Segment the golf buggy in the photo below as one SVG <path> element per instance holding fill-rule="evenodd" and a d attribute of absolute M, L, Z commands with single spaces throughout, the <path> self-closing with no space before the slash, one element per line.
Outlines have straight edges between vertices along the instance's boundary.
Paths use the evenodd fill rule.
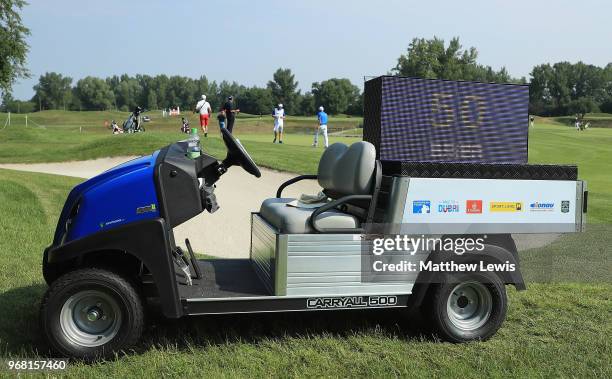
<path fill-rule="evenodd" d="M 41 306 L 41 329 L 55 351 L 62 355 L 86 359 L 107 357 L 136 343 L 144 329 L 145 303 L 155 297 L 165 318 L 213 314 L 422 307 L 441 338 L 455 342 L 488 339 L 498 330 L 506 315 L 507 303 L 505 285 L 510 284 L 521 290 L 525 289 L 515 243 L 509 233 L 536 232 L 575 232 L 581 229 L 586 209 L 584 182 L 577 180 L 575 166 L 473 167 L 457 177 L 457 167 L 389 165 L 383 168 L 373 145 L 362 140 L 349 146 L 339 143 L 331 145 L 322 155 L 316 175 L 301 175 L 280 185 L 275 196 L 264 201 L 259 211 L 251 213 L 251 242 L 249 259 L 198 259 L 187 240 L 185 252 L 175 244 L 173 228 L 205 211 L 214 212 L 219 208 L 214 193 L 215 183 L 234 165 L 259 178 L 260 170 L 238 140 L 222 128 L 227 157 L 221 161 L 205 153 L 195 159 L 187 158 L 187 142 L 176 142 L 149 155 L 125 163 L 80 184 L 71 191 L 62 210 L 52 244 L 44 250 L 43 273 L 49 287 Z M 363 247 L 368 245 L 366 226 L 370 224 L 402 225 L 405 234 L 438 234 L 455 238 L 490 233 L 480 253 L 453 257 L 423 248 L 408 258 L 438 264 L 450 259 L 516 265 L 515 271 L 447 274 L 433 271 L 412 272 L 398 280 L 365 280 Z M 474 222 L 468 231 L 425 213 L 424 203 L 417 209 L 413 203 L 424 198 L 486 199 L 493 190 L 499 198 L 528 200 L 535 188 L 544 196 L 563 199 L 563 208 L 548 212 L 530 212 L 540 218 L 513 221 L 507 217 L 518 212 L 473 214 Z M 281 195 L 286 187 L 300 180 L 317 180 L 330 200 L 318 208 L 297 207 Z M 477 202 L 474 212 L 489 213 Z M 211 230 L 203 233 L 225 233 Z"/>

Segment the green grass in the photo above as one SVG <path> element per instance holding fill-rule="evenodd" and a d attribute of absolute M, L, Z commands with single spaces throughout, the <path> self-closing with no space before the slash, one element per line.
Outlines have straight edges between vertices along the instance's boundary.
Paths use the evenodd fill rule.
<path fill-rule="evenodd" d="M 584 116 L 584 121 L 590 123 L 590 128 L 612 128 L 612 114 L 606 113 L 589 113 Z M 575 121 L 575 115 L 573 116 L 565 116 L 555 117 L 554 120 L 559 123 L 569 126 L 573 128 Z"/>
<path fill-rule="evenodd" d="M 33 113 L 27 115 L 28 127 L 35 128 L 60 128 L 65 130 L 101 133 L 109 133 L 105 123 L 114 119 L 121 125 L 130 113 L 114 111 L 87 111 L 81 112 L 53 110 Z M 176 117 L 161 117 L 161 111 L 153 111 L 145 113 L 152 121 L 144 124 L 146 128 L 153 131 L 165 130 L 179 131 L 181 117 L 186 117 L 192 126 L 199 126 L 199 115 L 188 112 Z M 237 118 L 235 131 L 259 132 L 263 130 L 272 132 L 273 120 L 271 115 L 255 115 L 240 113 Z M 285 123 L 286 129 L 292 132 L 311 130 L 317 123 L 315 116 L 287 116 Z M 337 131 L 355 128 L 362 123 L 362 118 L 343 115 L 330 116 L 329 127 L 331 131 Z M 13 127 L 26 127 L 26 114 L 11 114 L 11 123 Z M 4 126 L 7 114 L 0 112 L 0 129 Z M 218 124 L 215 116 L 213 115 L 211 122 L 215 131 Z"/>
<path fill-rule="evenodd" d="M 150 123 L 146 123 L 147 133 L 112 135 L 109 130 L 104 128 L 104 120 L 124 118 L 124 114 L 109 112 L 76 112 L 46 111 L 29 116 L 46 127 L 25 126 L 24 115 L 12 115 L 12 125 L 0 131 L 0 163 L 20 163 L 53 162 L 72 160 L 82 160 L 113 156 L 145 155 L 170 143 L 187 137 L 179 132 L 180 119 L 174 118 L 155 119 Z M 261 166 L 298 173 L 315 173 L 322 149 L 311 149 L 312 139 L 311 133 L 316 123 L 315 117 L 292 117 L 287 120 L 286 125 L 287 134 L 282 145 L 273 145 L 272 118 L 254 116 L 238 118 L 233 132 L 241 141 L 255 160 Z M 202 138 L 203 148 L 208 152 L 222 159 L 225 155 L 225 150 L 215 121 L 213 121 L 208 138 Z M 335 131 L 353 130 L 362 119 L 343 116 L 330 119 L 330 125 L 338 125 Z M 334 136 L 330 137 L 331 143 L 340 141 L 349 144 L 361 138 L 355 137 Z M 195 117 L 190 114 L 192 126 L 196 125 Z M 0 128 L 3 124 L 4 115 L 0 113 Z"/>
<path fill-rule="evenodd" d="M 588 221 L 594 223 L 612 223 L 612 129 L 595 128 L 581 132 L 555 124 L 543 124 L 537 124 L 530 130 L 529 143 L 529 163 L 569 163 L 578 165 L 579 178 L 587 181 L 589 193 L 589 210 Z"/>
<path fill-rule="evenodd" d="M 72 377 L 201 376 L 388 376 L 395 375 L 424 377 L 439 376 L 469 377 L 494 376 L 545 376 L 607 377 L 611 376 L 610 317 L 612 285 L 599 283 L 547 284 L 531 284 L 528 291 L 518 292 L 509 287 L 510 308 L 507 321 L 497 335 L 490 341 L 459 345 L 439 342 L 417 332 L 423 321 L 417 316 L 394 311 L 378 311 L 359 313 L 344 311 L 320 313 L 200 317 L 175 321 L 165 320 L 154 314 L 142 342 L 134 352 L 110 361 L 89 365 L 73 362 L 67 374 Z M 37 314 L 40 299 L 46 288 L 40 273 L 41 252 L 51 239 L 57 217 L 66 194 L 78 179 L 49 175 L 0 170 L 0 249 L 0 259 L 0 355 L 30 357 L 46 353 L 46 347 L 39 333 Z"/>
<path fill-rule="evenodd" d="M 581 177 L 590 183 L 589 219 L 598 223 L 586 233 L 567 235 L 548 247 L 521 252 L 522 268 L 529 283 L 527 291 L 518 292 L 508 287 L 510 304 L 507 322 L 491 341 L 458 345 L 439 342 L 418 333 L 423 321 L 417 316 L 393 311 L 304 313 L 203 317 L 172 321 L 153 315 L 141 344 L 131 353 L 113 360 L 89 365 L 73 362 L 67 374 L 72 377 L 211 376 L 327 376 L 508 377 L 612 377 L 611 328 L 612 292 L 610 259 L 612 208 L 612 183 L 610 167 L 612 160 L 612 130 L 594 129 L 581 133 L 551 122 L 539 122 L 530 133 L 530 162 L 578 163 Z M 42 250 L 50 241 L 60 209 L 67 193 L 80 180 L 59 176 L 0 170 L 0 340 L 0 356 L 32 357 L 47 351 L 39 332 L 37 314 L 40 299 L 46 288 L 41 275 L 40 263 Z M 143 154 L 179 138 L 180 134 L 166 126 L 143 135 L 109 136 L 106 131 L 86 131 L 81 133 L 60 124 L 46 128 L 8 129 L 0 132 L 0 162 L 81 159 L 101 156 Z M 239 136 L 258 162 L 269 167 L 300 172 L 314 172 L 321 151 L 310 148 L 310 136 L 295 133 L 287 135 L 285 145 L 271 145 L 270 134 L 248 132 Z M 205 140 L 205 148 L 217 155 L 224 153 L 219 138 Z M 34 145 L 22 142 L 24 135 L 36 141 Z M 349 143 L 357 138 L 341 139 Z"/>
<path fill-rule="evenodd" d="M 47 128 L 33 127 L 24 128 L 24 115 L 13 115 L 13 125 L 0 131 L 0 163 L 45 162 L 88 159 L 112 156 L 143 155 L 185 137 L 179 131 L 179 119 L 156 117 L 152 112 L 153 122 L 146 124 L 149 132 L 135 135 L 111 135 L 103 125 L 104 120 L 123 119 L 126 114 L 118 112 L 78 112 L 47 111 L 29 115 Z M 588 182 L 590 194 L 590 222 L 604 222 L 612 219 L 608 210 L 612 208 L 612 176 L 610 172 L 612 160 L 612 129 L 593 128 L 583 132 L 578 132 L 551 119 L 538 118 L 535 127 L 530 130 L 529 162 L 534 163 L 568 163 L 579 164 L 579 176 Z M 293 117 L 288 119 L 284 145 L 272 145 L 271 118 L 254 116 L 238 119 L 234 134 L 241 140 L 256 162 L 261 166 L 298 173 L 315 173 L 322 149 L 311 149 L 312 137 L 304 131 L 311 131 L 316 119 L 312 117 Z M 360 118 L 336 117 L 331 119 L 330 125 L 340 125 L 339 129 L 330 138 L 331 142 L 343 142 L 349 144 L 360 139 L 361 129 L 355 129 L 356 125 L 361 122 Z M 219 137 L 218 129 L 214 120 L 209 137 L 202 140 L 204 150 L 220 158 L 224 157 L 225 149 Z M 192 119 L 195 126 L 195 115 L 189 114 Z M 5 117 L 0 113 L 0 124 Z M 80 133 L 79 124 L 85 125 Z"/>

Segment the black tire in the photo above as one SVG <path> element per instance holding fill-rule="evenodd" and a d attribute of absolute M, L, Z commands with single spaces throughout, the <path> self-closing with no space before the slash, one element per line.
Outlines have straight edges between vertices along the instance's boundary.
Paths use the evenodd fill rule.
<path fill-rule="evenodd" d="M 495 334 L 505 320 L 508 304 L 505 286 L 496 274 L 485 272 L 449 274 L 443 283 L 435 285 L 430 294 L 432 295 L 427 305 L 428 311 L 434 332 L 441 338 L 450 342 L 460 343 L 478 340 L 486 340 Z"/>
<path fill-rule="evenodd" d="M 140 295 L 129 281 L 114 272 L 95 268 L 87 268 L 70 272 L 57 279 L 48 290 L 41 304 L 40 319 L 42 330 L 53 349 L 62 356 L 80 359 L 88 361 L 113 357 L 115 353 L 125 350 L 138 341 L 144 328 L 144 310 Z"/>

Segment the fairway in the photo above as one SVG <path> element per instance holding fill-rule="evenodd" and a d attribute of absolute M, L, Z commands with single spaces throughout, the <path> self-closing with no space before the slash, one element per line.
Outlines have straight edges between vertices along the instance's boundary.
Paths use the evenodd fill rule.
<path fill-rule="evenodd" d="M 45 111 L 30 117 L 29 126 L 25 126 L 25 115 L 12 115 L 12 124 L 0 131 L 0 163 L 29 163 L 95 159 L 103 157 L 145 155 L 175 141 L 187 138 L 185 134 L 180 133 L 180 118 L 174 117 L 160 118 L 152 118 L 152 122 L 144 124 L 147 129 L 147 133 L 113 135 L 104 126 L 104 120 L 123 119 L 127 114 L 118 112 L 77 112 Z M 290 117 L 286 122 L 286 135 L 283 145 L 272 143 L 273 136 L 272 129 L 272 117 L 243 115 L 237 119 L 234 133 L 241 141 L 258 164 L 265 167 L 297 173 L 311 173 L 315 171 L 323 148 L 312 148 L 312 132 L 316 123 L 316 117 Z M 222 159 L 225 155 L 225 148 L 222 142 L 216 120 L 212 122 L 208 139 L 201 136 L 203 148 L 210 154 Z M 354 130 L 361 122 L 361 118 L 335 117 L 330 119 L 330 128 L 339 134 L 343 130 Z M 349 144 L 362 138 L 331 135 L 330 142 L 343 142 Z M 195 116 L 190 113 L 192 127 L 196 127 Z M 6 114 L 0 114 L 0 121 L 5 120 Z M 32 124 L 32 119 L 36 119 L 40 126 Z"/>
<path fill-rule="evenodd" d="M 27 163 L 93 159 L 103 157 L 145 155 L 170 143 L 187 137 L 179 131 L 180 118 L 153 118 L 152 123 L 146 123 L 147 133 L 125 135 L 112 135 L 109 130 L 104 128 L 104 120 L 123 119 L 127 114 L 119 112 L 79 112 L 46 111 L 30 116 L 46 128 L 31 125 L 26 128 L 23 115 L 13 115 L 11 126 L 0 131 L 0 163 Z M 579 164 L 579 178 L 587 181 L 590 194 L 589 222 L 603 223 L 612 219 L 609 211 L 612 207 L 612 177 L 609 173 L 612 160 L 612 128 L 592 128 L 584 132 L 579 132 L 552 119 L 539 119 L 534 128 L 530 128 L 529 143 L 529 163 L 540 163 Z M 264 167 L 302 174 L 314 173 L 323 150 L 319 148 L 312 148 L 312 132 L 317 120 L 313 117 L 290 117 L 287 123 L 284 145 L 272 144 L 272 118 L 265 116 L 244 115 L 236 121 L 235 133 L 258 164 Z M 355 117 L 335 117 L 330 119 L 330 128 L 338 124 L 336 134 L 330 136 L 330 143 L 339 142 L 350 144 L 361 139 L 361 129 L 355 129 L 363 120 Z M 225 157 L 225 148 L 219 137 L 218 128 L 213 120 L 208 138 L 202 138 L 203 147 L 206 152 L 219 158 Z M 0 114 L 0 121 L 5 119 L 6 114 Z M 195 126 L 195 116 L 188 114 L 193 120 Z M 599 113 L 598 118 L 605 118 Z"/>
<path fill-rule="evenodd" d="M 529 160 L 533 163 L 578 163 L 580 178 L 588 181 L 590 194 L 588 220 L 600 225 L 586 233 L 565 236 L 550 246 L 520 253 L 529 290 L 520 293 L 508 286 L 510 307 L 507 320 L 498 334 L 489 341 L 460 345 L 439 342 L 418 330 L 425 323 L 417 315 L 394 311 L 303 313 L 259 315 L 214 316 L 170 321 L 153 316 L 142 342 L 134 352 L 111 361 L 93 364 L 71 363 L 68 375 L 72 377 L 95 376 L 103 377 L 164 376 L 174 377 L 213 376 L 412 376 L 423 377 L 542 376 L 611 377 L 612 371 L 611 322 L 610 246 L 612 242 L 612 179 L 609 168 L 612 161 L 612 129 L 594 129 L 580 133 L 554 122 L 541 122 L 530 130 Z M 58 214 L 68 192 L 80 179 L 49 175 L 0 170 L 0 307 L 0 350 L 3 355 L 29 357 L 47 352 L 38 327 L 38 305 L 46 286 L 40 272 L 41 251 L 51 240 Z M 47 123 L 46 127 L 10 127 L 0 131 L 0 162 L 32 162 L 78 160 L 98 157 L 145 154 L 182 137 L 177 126 L 163 125 L 144 134 L 112 136 L 105 130 L 78 131 L 78 125 L 65 124 L 58 117 L 57 124 Z M 246 117 L 237 124 L 237 134 L 257 162 L 263 166 L 300 173 L 314 173 L 322 150 L 310 147 L 311 137 L 296 129 L 286 136 L 285 145 L 271 144 L 270 121 L 259 127 Z M 202 142 L 206 150 L 219 157 L 224 156 L 224 148 L 216 131 Z M 335 136 L 331 141 L 349 143 L 361 138 Z M 303 119 L 300 123 L 310 123 L 314 119 Z"/>

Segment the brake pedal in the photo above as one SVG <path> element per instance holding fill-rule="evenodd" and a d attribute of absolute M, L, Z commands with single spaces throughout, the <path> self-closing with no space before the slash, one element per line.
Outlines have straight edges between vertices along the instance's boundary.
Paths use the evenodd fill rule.
<path fill-rule="evenodd" d="M 184 253 L 180 247 L 177 247 L 173 253 L 173 257 L 175 262 L 179 267 L 184 274 L 187 282 L 188 287 L 193 285 L 192 278 L 187 258 L 185 257 Z"/>

